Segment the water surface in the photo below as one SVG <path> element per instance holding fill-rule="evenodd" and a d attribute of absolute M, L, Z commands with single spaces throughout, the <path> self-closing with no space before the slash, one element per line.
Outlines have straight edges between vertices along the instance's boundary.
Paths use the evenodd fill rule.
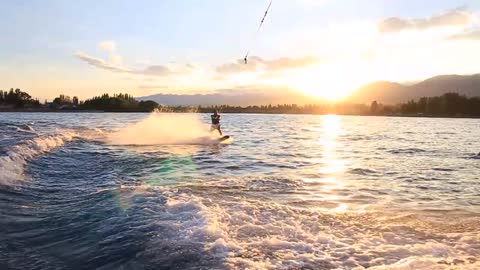
<path fill-rule="evenodd" d="M 451 119 L 278 115 L 223 115 L 223 131 L 235 138 L 225 145 L 202 139 L 172 143 L 171 134 L 185 134 L 208 122 L 209 115 L 187 115 L 188 122 L 173 115 L 160 116 L 171 120 L 155 122 L 148 114 L 0 113 L 0 269 L 9 269 L 327 269 L 390 269 L 479 269 L 480 245 L 480 121 L 472 119 Z M 116 131 L 126 127 L 130 133 L 121 143 L 109 140 Z M 156 131 L 128 126 L 140 122 Z M 169 138 L 168 145 L 151 139 Z M 150 143 L 139 145 L 147 136 Z"/>

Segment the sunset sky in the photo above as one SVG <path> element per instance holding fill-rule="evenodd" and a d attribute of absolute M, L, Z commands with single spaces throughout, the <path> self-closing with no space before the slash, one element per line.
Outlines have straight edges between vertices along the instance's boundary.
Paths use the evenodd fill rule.
<path fill-rule="evenodd" d="M 428 0 L 274 0 L 271 10 L 259 35 L 254 37 L 258 24 L 268 4 L 269 0 L 129 0 L 75 1 L 53 0 L 17 0 L 0 2 L 0 89 L 20 88 L 41 99 L 50 99 L 61 93 L 78 96 L 82 99 L 105 92 L 128 92 L 137 97 L 157 93 L 206 93 L 223 89 L 269 88 L 286 87 L 325 98 L 338 99 L 365 83 L 376 80 L 413 81 L 441 74 L 471 74 L 480 72 L 480 0 Z M 249 64 L 244 65 L 242 60 L 248 48 L 252 48 Z"/>

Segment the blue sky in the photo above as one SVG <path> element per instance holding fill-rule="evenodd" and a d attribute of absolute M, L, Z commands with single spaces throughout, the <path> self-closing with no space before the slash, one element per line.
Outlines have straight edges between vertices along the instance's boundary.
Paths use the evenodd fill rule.
<path fill-rule="evenodd" d="M 460 73 L 472 73 L 480 70 L 474 63 L 455 63 L 454 59 L 463 59 L 465 52 L 480 44 L 475 37 L 453 43 L 449 37 L 478 31 L 480 0 L 464 1 L 441 0 L 429 1 L 397 0 L 276 0 L 255 43 L 253 37 L 260 19 L 269 1 L 257 0 L 170 0 L 166 1 L 142 0 L 135 1 L 117 0 L 90 1 L 38 0 L 0 1 L 0 88 L 20 87 L 41 98 L 52 98 L 61 93 L 86 97 L 104 92 L 127 91 L 135 95 L 163 92 L 205 92 L 248 85 L 283 85 L 322 95 L 322 90 L 314 89 L 333 87 L 334 82 L 313 81 L 320 73 L 343 72 L 345 66 L 352 74 L 363 65 L 353 52 L 376 55 L 376 65 L 369 74 L 353 80 L 360 82 L 376 79 L 413 80 L 439 72 Z M 442 58 L 447 50 L 451 53 L 450 60 L 441 63 L 442 68 L 428 67 L 416 73 L 407 72 L 402 59 L 391 57 L 398 50 L 400 55 L 410 50 L 419 39 L 419 47 L 438 46 L 438 55 L 431 55 L 429 59 Z M 416 19 L 426 21 L 459 8 L 469 20 L 457 22 L 455 18 L 443 24 L 425 27 L 415 25 L 386 33 L 372 33 L 383 20 L 394 17 L 411 23 Z M 242 58 L 248 48 L 254 46 L 252 55 L 260 57 L 258 61 L 253 60 L 254 67 L 239 67 L 235 61 Z M 374 71 L 385 69 L 377 63 L 392 63 L 392 74 L 382 74 Z M 234 65 L 227 74 L 219 74 L 219 66 Z M 352 83 L 334 91 L 343 93 L 356 86 Z M 454 55 L 457 50 L 465 51 L 461 56 Z M 269 67 L 276 64 L 275 70 Z"/>

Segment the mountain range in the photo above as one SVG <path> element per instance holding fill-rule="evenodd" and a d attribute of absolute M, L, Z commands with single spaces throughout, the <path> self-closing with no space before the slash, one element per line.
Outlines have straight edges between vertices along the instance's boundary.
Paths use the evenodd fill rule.
<path fill-rule="evenodd" d="M 394 82 L 383 81 L 370 83 L 359 88 L 344 100 L 344 102 L 369 104 L 374 100 L 383 104 L 396 104 L 423 97 L 439 96 L 449 92 L 455 92 L 469 97 L 476 96 L 480 96 L 480 74 L 473 75 L 444 75 L 433 77 L 417 83 L 408 85 Z M 218 90 L 211 94 L 159 94 L 136 98 L 140 100 L 153 100 L 160 104 L 176 106 L 181 105 L 220 105 L 224 104 L 241 106 L 252 105 L 279 104 L 309 104 L 322 102 L 322 100 L 314 98 L 305 94 L 286 88 L 278 88 L 273 90 L 253 89 L 242 89 Z"/>
<path fill-rule="evenodd" d="M 354 92 L 348 98 L 349 101 L 357 103 L 369 103 L 375 100 L 378 102 L 386 104 L 393 104 L 402 103 L 412 99 L 417 99 L 423 97 L 439 96 L 449 92 L 455 92 L 469 97 L 476 96 L 480 96 L 480 74 L 476 74 L 474 75 L 444 75 L 433 77 L 415 84 L 408 85 L 392 82 L 374 82 L 366 85 L 358 89 Z"/>
<path fill-rule="evenodd" d="M 285 87 L 274 88 L 253 86 L 249 88 L 226 89 L 216 90 L 208 94 L 158 94 L 136 98 L 139 100 L 153 100 L 160 104 L 172 106 L 189 105 L 224 105 L 239 106 L 277 104 L 309 104 L 319 102 L 321 100 L 312 100 L 311 96 L 299 92 Z"/>

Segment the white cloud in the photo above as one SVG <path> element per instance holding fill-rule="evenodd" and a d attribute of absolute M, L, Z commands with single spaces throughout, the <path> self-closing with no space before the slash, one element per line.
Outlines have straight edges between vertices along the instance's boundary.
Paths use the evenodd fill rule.
<path fill-rule="evenodd" d="M 467 31 L 465 31 L 465 32 L 453 35 L 449 38 L 452 40 L 480 40 L 480 28 L 479 30 Z"/>
<path fill-rule="evenodd" d="M 306 57 L 298 58 L 293 58 L 283 57 L 263 62 L 267 71 L 277 71 L 286 69 L 290 69 L 301 68 L 313 65 L 319 63 L 320 61 L 319 59 L 313 56 L 304 56 Z"/>
<path fill-rule="evenodd" d="M 107 41 L 103 41 L 99 42 L 98 47 L 109 52 L 113 52 L 112 53 L 116 51 L 116 45 L 115 41 L 111 40 Z"/>
<path fill-rule="evenodd" d="M 162 76 L 166 76 L 178 74 L 183 73 L 186 69 L 173 70 L 166 66 L 159 65 L 155 65 L 149 66 L 144 69 L 140 70 L 135 70 L 122 67 L 99 58 L 94 57 L 81 52 L 74 54 L 74 56 L 83 61 L 95 67 L 113 72 L 120 73 L 126 73 L 139 75 Z"/>
<path fill-rule="evenodd" d="M 170 65 L 149 65 L 143 69 L 131 68 L 127 68 L 122 65 L 122 57 L 116 53 L 117 47 L 116 42 L 112 40 L 107 41 L 102 41 L 98 43 L 98 47 L 108 52 L 109 56 L 109 60 L 106 60 L 92 56 L 82 52 L 75 53 L 74 56 L 80 60 L 85 62 L 94 67 L 117 73 L 125 73 L 139 75 L 143 75 L 165 77 L 175 75 L 189 74 L 195 70 L 195 66 L 191 64 L 187 64 L 182 66 L 177 65 L 173 67 Z"/>
<path fill-rule="evenodd" d="M 291 69 L 301 68 L 313 65 L 318 63 L 321 61 L 319 59 L 313 56 L 308 56 L 297 58 L 282 57 L 270 60 L 266 60 L 256 56 L 249 57 L 247 65 L 245 64 L 244 59 L 239 59 L 235 62 L 221 65 L 216 68 L 217 73 L 222 74 L 228 74 L 246 72 L 253 72 L 261 70 L 269 72 L 273 72 Z"/>
<path fill-rule="evenodd" d="M 137 87 L 140 89 L 168 89 L 169 87 L 165 85 L 141 85 Z"/>
<path fill-rule="evenodd" d="M 235 62 L 221 65 L 216 68 L 217 73 L 224 74 L 247 72 L 251 71 L 252 72 L 256 71 L 262 60 L 261 58 L 254 56 L 248 58 L 248 64 L 245 64 L 244 59 L 239 59 Z"/>
<path fill-rule="evenodd" d="M 108 52 L 110 62 L 115 65 L 121 65 L 122 61 L 122 57 L 116 52 L 117 45 L 116 47 L 116 42 L 112 40 L 107 40 L 109 41 L 102 41 L 98 43 L 98 47 L 107 52 Z"/>
<path fill-rule="evenodd" d="M 84 53 L 80 52 L 74 54 L 74 56 L 83 61 L 95 67 L 107 70 L 114 72 L 125 73 L 131 73 L 130 71 L 126 69 L 112 64 L 102 59 L 93 57 Z"/>
<path fill-rule="evenodd" d="M 467 10 L 463 9 L 456 9 L 440 14 L 434 15 L 428 18 L 406 18 L 394 17 L 386 19 L 382 21 L 378 24 L 378 28 L 380 32 L 400 32 L 400 31 L 417 29 L 422 30 L 438 27 L 453 26 L 463 26 L 467 25 L 472 22 L 473 17 L 473 13 Z"/>

